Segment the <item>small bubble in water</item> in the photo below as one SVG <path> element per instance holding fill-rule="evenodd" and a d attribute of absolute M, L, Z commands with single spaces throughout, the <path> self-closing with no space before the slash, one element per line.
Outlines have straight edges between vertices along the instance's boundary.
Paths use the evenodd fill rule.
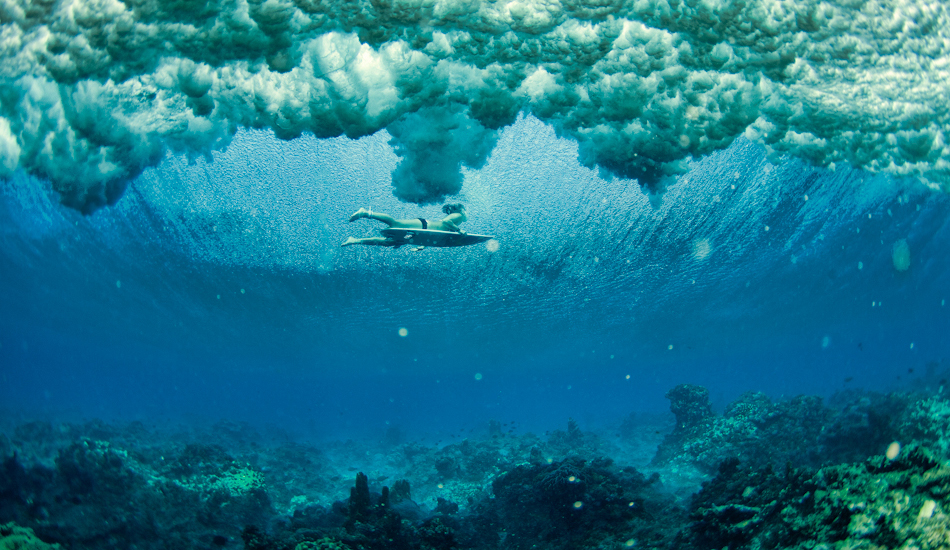
<path fill-rule="evenodd" d="M 578 501 L 574 502 L 573 506 L 575 509 L 579 509 L 583 507 L 583 505 L 582 501 Z"/>
<path fill-rule="evenodd" d="M 859 261 L 858 264 L 858 269 L 861 270 L 863 269 L 863 262 Z"/>
<path fill-rule="evenodd" d="M 482 373 L 475 373 L 474 378 L 476 380 L 482 380 L 483 376 Z"/>
<path fill-rule="evenodd" d="M 245 289 L 241 288 L 243 289 L 240 289 L 241 294 L 244 294 L 245 293 Z"/>
<path fill-rule="evenodd" d="M 901 447 L 899 442 L 895 441 L 888 446 L 886 453 L 887 460 L 895 460 L 898 456 L 900 452 Z"/>
<path fill-rule="evenodd" d="M 121 281 L 119 280 L 116 281 L 116 286 L 117 288 L 121 288 Z"/>
<path fill-rule="evenodd" d="M 398 335 L 401 337 L 405 337 L 408 335 L 408 331 L 406 328 L 402 327 L 398 329 Z"/>
<path fill-rule="evenodd" d="M 674 346 L 671 343 L 668 347 L 668 350 L 672 350 Z"/>
<path fill-rule="evenodd" d="M 494 239 L 491 239 L 486 242 L 486 249 L 490 252 L 496 252 L 499 248 L 500 245 L 498 241 Z"/>

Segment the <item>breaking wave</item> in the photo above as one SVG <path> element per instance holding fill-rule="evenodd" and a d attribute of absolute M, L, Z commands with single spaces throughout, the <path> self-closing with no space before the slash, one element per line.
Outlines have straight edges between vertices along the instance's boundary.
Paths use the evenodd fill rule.
<path fill-rule="evenodd" d="M 125 0 L 3 0 L 0 7 L 0 174 L 6 178 L 19 169 L 51 181 L 65 203 L 87 213 L 119 199 L 129 182 L 170 151 L 197 158 L 226 147 L 240 128 L 266 128 L 284 140 L 304 135 L 361 137 L 387 129 L 399 160 L 392 172 L 396 198 L 427 204 L 460 191 L 463 167 L 482 168 L 504 128 L 524 111 L 550 124 L 559 135 L 577 140 L 579 161 L 659 193 L 692 160 L 725 148 L 741 136 L 764 146 L 771 161 L 787 154 L 827 168 L 842 164 L 888 174 L 917 176 L 933 187 L 950 188 L 946 82 L 950 79 L 948 7 L 938 2 L 772 1 L 539 0 L 476 2 L 468 0 Z"/>

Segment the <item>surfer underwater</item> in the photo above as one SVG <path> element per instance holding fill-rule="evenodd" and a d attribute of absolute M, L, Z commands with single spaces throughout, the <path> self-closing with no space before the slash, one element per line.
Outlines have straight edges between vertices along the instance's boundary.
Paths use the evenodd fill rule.
<path fill-rule="evenodd" d="M 449 203 L 442 206 L 442 211 L 447 215 L 439 221 L 428 220 L 423 218 L 409 219 L 396 219 L 387 214 L 375 212 L 370 209 L 361 208 L 349 217 L 349 223 L 364 218 L 368 218 L 384 222 L 391 228 L 400 229 L 416 229 L 451 232 L 466 235 L 464 231 L 459 228 L 459 224 L 467 220 L 464 204 L 458 203 Z M 361 245 L 398 247 L 408 243 L 388 237 L 371 237 L 361 238 L 350 237 L 340 246 Z"/>

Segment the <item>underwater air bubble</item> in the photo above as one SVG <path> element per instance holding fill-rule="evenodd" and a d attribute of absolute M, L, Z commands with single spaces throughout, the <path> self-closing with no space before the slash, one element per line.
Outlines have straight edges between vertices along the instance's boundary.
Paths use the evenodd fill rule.
<path fill-rule="evenodd" d="M 475 373 L 474 377 L 476 381 L 477 380 L 482 380 L 483 376 L 482 373 Z"/>
<path fill-rule="evenodd" d="M 910 253 L 909 246 L 906 239 L 901 239 L 894 243 L 892 250 L 892 259 L 894 267 L 897 271 L 903 272 L 908 270 L 910 266 Z"/>
<path fill-rule="evenodd" d="M 495 252 L 499 249 L 499 245 L 500 246 L 498 241 L 494 239 L 491 239 L 487 241 L 485 245 L 486 249 L 490 252 Z"/>
<path fill-rule="evenodd" d="M 582 501 L 578 501 L 574 502 L 573 506 L 575 509 L 579 509 L 583 507 L 583 505 Z"/>
<path fill-rule="evenodd" d="M 889 460 L 893 460 L 897 458 L 900 452 L 901 447 L 898 441 L 893 441 L 888 447 L 886 453 L 886 458 Z"/>
<path fill-rule="evenodd" d="M 408 335 L 408 331 L 406 328 L 402 327 L 398 329 L 398 333 L 400 337 L 405 337 Z"/>
<path fill-rule="evenodd" d="M 119 280 L 116 281 L 116 286 L 117 288 L 121 288 L 121 281 Z"/>

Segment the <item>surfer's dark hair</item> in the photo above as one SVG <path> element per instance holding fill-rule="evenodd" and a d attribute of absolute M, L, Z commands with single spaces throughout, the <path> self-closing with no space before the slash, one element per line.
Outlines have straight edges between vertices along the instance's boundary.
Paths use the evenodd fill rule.
<path fill-rule="evenodd" d="M 466 209 L 462 203 L 448 203 L 442 206 L 442 210 L 445 214 L 449 214 L 462 212 Z"/>

